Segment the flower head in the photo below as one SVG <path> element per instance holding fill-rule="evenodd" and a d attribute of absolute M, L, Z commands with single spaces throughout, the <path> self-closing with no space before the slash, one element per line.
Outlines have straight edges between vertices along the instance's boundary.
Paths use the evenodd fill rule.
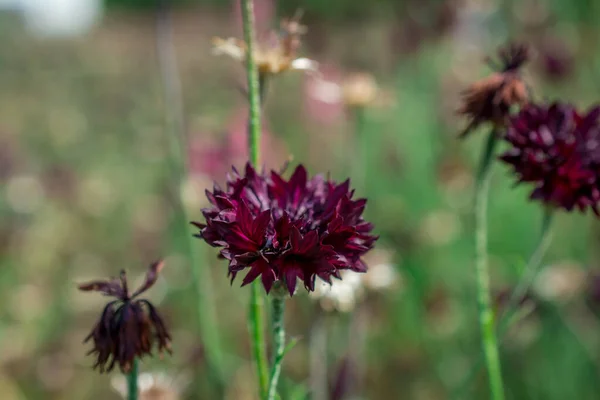
<path fill-rule="evenodd" d="M 597 215 L 600 198 L 600 107 L 593 108 L 586 114 L 581 114 L 571 105 L 559 103 L 548 105 L 529 105 L 513 118 L 508 128 L 505 138 L 512 146 L 500 159 L 511 165 L 518 177 L 519 183 L 528 182 L 536 185 L 530 198 L 542 201 L 548 205 L 563 208 L 570 212 L 575 207 L 584 212 L 589 206 Z"/>
<path fill-rule="evenodd" d="M 125 271 L 121 271 L 120 278 L 100 281 L 94 281 L 79 285 L 79 289 L 83 291 L 98 291 L 105 295 L 117 298 L 106 305 L 99 320 L 85 341 L 93 340 L 94 347 L 89 354 L 95 354 L 97 358 L 94 368 L 99 368 L 100 372 L 110 372 L 117 363 L 123 372 L 128 372 L 131 368 L 134 358 L 152 354 L 152 349 L 156 341 L 159 353 L 165 350 L 170 352 L 170 344 L 171 338 L 163 321 L 152 304 L 147 299 L 136 299 L 154 284 L 158 278 L 158 274 L 164 265 L 163 260 L 150 265 L 144 282 L 141 287 L 130 295 Z"/>
<path fill-rule="evenodd" d="M 370 234 L 373 226 L 361 217 L 366 204 L 366 199 L 353 200 L 348 181 L 338 184 L 317 175 L 310 180 L 304 167 L 298 166 L 288 181 L 275 171 L 268 174 L 258 172 L 248 163 L 242 176 L 235 168 L 224 190 L 215 185 L 213 192 L 207 191 L 207 196 L 212 206 L 202 211 L 207 223 L 193 223 L 201 229 L 198 236 L 214 247 L 221 247 L 221 256 L 229 261 L 229 271 L 232 281 L 241 270 L 249 270 L 242 282 L 244 286 L 260 276 L 267 293 L 278 280 L 286 285 L 291 296 L 294 292 L 297 278 L 301 279 L 307 290 L 314 291 L 316 276 L 329 283 L 332 277 L 341 279 L 340 270 L 348 269 L 364 273 L 367 268 L 361 258 L 374 244 L 377 238 Z"/>
<path fill-rule="evenodd" d="M 513 44 L 498 50 L 498 61 L 488 59 L 488 63 L 496 72 L 491 75 L 476 82 L 463 92 L 463 102 L 458 112 L 468 117 L 470 121 L 467 127 L 460 136 L 464 136 L 484 122 L 490 122 L 495 125 L 504 125 L 509 117 L 512 106 L 525 104 L 528 99 L 527 87 L 520 75 L 519 70 L 529 57 L 529 52 L 526 46 Z"/>
<path fill-rule="evenodd" d="M 301 36 L 306 33 L 306 27 L 300 24 L 297 17 L 292 19 L 285 19 L 280 22 L 280 27 L 279 31 L 271 32 L 267 40 L 260 41 L 254 53 L 254 56 L 260 76 L 274 75 L 289 70 L 300 70 L 317 71 L 317 63 L 309 59 L 297 57 L 297 52 L 301 44 Z M 243 40 L 234 38 L 223 39 L 218 37 L 213 39 L 214 48 L 213 52 L 218 55 L 227 55 L 241 62 L 246 60 L 247 52 L 247 48 L 246 44 Z"/>

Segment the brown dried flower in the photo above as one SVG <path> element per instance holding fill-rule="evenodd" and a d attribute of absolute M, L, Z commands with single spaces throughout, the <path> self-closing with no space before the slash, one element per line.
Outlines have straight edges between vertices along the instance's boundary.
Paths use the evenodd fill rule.
<path fill-rule="evenodd" d="M 299 23 L 298 16 L 290 19 L 283 19 L 280 23 L 280 27 L 279 31 L 271 31 L 267 39 L 259 42 L 254 52 L 254 56 L 260 76 L 275 75 L 290 70 L 298 70 L 317 71 L 317 63 L 307 58 L 297 58 L 297 52 L 301 44 L 301 36 L 306 33 L 307 28 Z M 246 44 L 243 40 L 235 38 L 224 39 L 216 37 L 212 39 L 214 47 L 213 52 L 218 55 L 227 55 L 241 62 L 245 62 L 247 53 L 247 48 Z"/>
<path fill-rule="evenodd" d="M 497 72 L 474 83 L 462 93 L 463 101 L 458 113 L 466 116 L 471 120 L 461 135 L 462 138 L 482 123 L 489 122 L 498 126 L 506 125 L 512 106 L 526 104 L 528 100 L 528 91 L 527 86 L 521 77 L 519 70 L 529 57 L 529 49 L 524 45 L 512 44 L 498 50 L 498 61 L 487 59 L 488 64 Z"/>
<path fill-rule="evenodd" d="M 94 348 L 88 353 L 96 355 L 97 359 L 94 368 L 98 368 L 101 373 L 111 371 L 117 363 L 123 372 L 127 372 L 131 369 L 134 358 L 152 354 L 152 349 L 156 341 L 159 353 L 165 350 L 170 353 L 170 346 L 171 338 L 163 321 L 152 304 L 147 299 L 135 299 L 152 286 L 158 278 L 158 274 L 165 264 L 162 260 L 150 265 L 143 285 L 132 294 L 129 293 L 125 271 L 121 271 L 120 278 L 113 278 L 109 280 L 95 281 L 79 285 L 79 289 L 83 291 L 97 291 L 107 296 L 117 298 L 106 305 L 99 320 L 84 342 L 93 340 Z"/>

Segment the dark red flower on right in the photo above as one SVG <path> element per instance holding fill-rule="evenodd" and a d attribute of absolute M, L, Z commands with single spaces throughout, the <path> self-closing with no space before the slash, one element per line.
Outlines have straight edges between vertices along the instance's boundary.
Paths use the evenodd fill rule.
<path fill-rule="evenodd" d="M 600 107 L 594 107 L 586 113 L 580 113 L 571 105 L 560 103 L 554 103 L 550 105 L 528 105 L 511 120 L 505 138 L 512 146 L 500 159 L 512 166 L 519 179 L 518 183 L 527 182 L 535 185 L 530 199 L 540 200 L 549 206 L 558 207 L 570 211 L 576 208 L 583 212 L 589 207 L 598 215 L 598 205 L 600 201 Z"/>

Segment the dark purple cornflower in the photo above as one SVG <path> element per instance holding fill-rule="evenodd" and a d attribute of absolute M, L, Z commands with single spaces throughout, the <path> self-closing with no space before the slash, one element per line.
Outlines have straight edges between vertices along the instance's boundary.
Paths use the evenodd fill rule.
<path fill-rule="evenodd" d="M 152 304 L 147 299 L 136 299 L 154 284 L 158 278 L 158 274 L 164 265 L 163 260 L 150 265 L 143 285 L 132 294 L 129 293 L 125 271 L 121 271 L 120 277 L 101 281 L 94 281 L 79 285 L 79 289 L 83 291 L 97 291 L 107 296 L 115 297 L 117 299 L 108 303 L 105 307 L 98 322 L 84 342 L 93 341 L 94 347 L 88 354 L 95 354 L 97 359 L 94 368 L 98 368 L 101 373 L 111 371 L 117 363 L 121 370 L 126 373 L 130 370 L 135 358 L 141 358 L 146 355 L 152 355 L 152 351 L 155 341 L 160 354 L 165 350 L 170 353 L 170 346 L 171 338 L 163 321 Z"/>
<path fill-rule="evenodd" d="M 578 112 L 573 106 L 562 103 L 554 103 L 549 105 L 528 105 L 511 120 L 505 138 L 513 146 L 500 157 L 505 162 L 511 165 L 518 177 L 518 183 L 526 182 L 534 184 L 535 188 L 531 194 L 531 199 L 540 200 L 550 206 L 563 208 L 568 211 L 577 208 L 583 212 L 589 207 L 598 215 L 598 204 L 600 200 L 600 107 L 595 107 L 583 114 Z"/>
<path fill-rule="evenodd" d="M 528 92 L 526 84 L 521 78 L 520 69 L 527 61 L 529 57 L 528 47 L 524 45 L 511 44 L 498 50 L 498 60 L 487 59 L 488 63 L 495 71 L 493 74 L 474 83 L 462 93 L 462 103 L 457 112 L 469 118 L 469 123 L 460 136 L 463 137 L 483 123 L 488 122 L 497 126 L 504 126 L 511 112 L 511 108 L 516 105 L 522 105 L 528 102 Z"/>
<path fill-rule="evenodd" d="M 222 247 L 220 255 L 229 261 L 229 273 L 232 281 L 241 270 L 248 271 L 242 282 L 242 287 L 260 277 L 268 294 L 276 281 L 284 283 L 292 296 L 295 290 L 297 278 L 301 279 L 307 290 L 314 291 L 316 276 L 331 284 L 331 277 L 341 279 L 339 270 L 348 269 L 364 273 L 367 268 L 361 259 L 362 255 L 372 248 L 377 238 L 370 234 L 373 226 L 361 218 L 366 203 L 365 199 L 352 200 L 354 191 L 350 191 L 349 180 L 337 184 L 318 175 L 309 180 L 304 166 L 298 166 L 288 181 L 275 171 L 268 174 L 258 172 L 248 163 L 242 176 L 235 168 L 228 178 L 225 191 L 215 185 L 213 192 L 207 191 L 207 196 L 212 206 L 202 211 L 207 223 L 192 223 L 201 229 L 198 236 L 214 247 Z"/>

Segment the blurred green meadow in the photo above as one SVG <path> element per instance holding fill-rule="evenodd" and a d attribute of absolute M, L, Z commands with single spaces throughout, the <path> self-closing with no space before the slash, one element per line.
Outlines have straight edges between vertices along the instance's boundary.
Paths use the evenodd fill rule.
<path fill-rule="evenodd" d="M 166 262 L 162 277 L 147 295 L 162 310 L 173 335 L 173 356 L 143 360 L 141 371 L 167 374 L 180 399 L 216 399 L 219 388 L 207 364 L 206 336 L 217 335 L 222 348 L 225 377 L 224 399 L 256 399 L 246 320 L 249 289 L 228 284 L 226 265 L 206 243 L 195 241 L 207 280 L 194 283 L 185 252 L 188 232 L 176 224 L 174 194 L 180 194 L 192 220 L 201 221 L 206 189 L 213 180 L 223 183 L 230 166 L 245 164 L 245 109 L 243 68 L 233 60 L 211 54 L 211 38 L 241 35 L 233 4 L 214 1 L 182 1 L 172 10 L 173 37 L 185 119 L 189 176 L 180 186 L 169 163 L 169 135 L 176 135 L 169 117 L 170 102 L 165 100 L 157 47 L 155 10 L 142 2 L 108 2 L 103 20 L 86 35 L 74 38 L 32 38 L 13 13 L 0 14 L 0 391 L 2 399 L 121 399 L 114 387 L 120 372 L 102 375 L 92 370 L 93 360 L 84 341 L 106 301 L 99 294 L 78 292 L 76 283 L 116 275 L 125 267 L 133 283 L 140 283 L 148 265 L 162 256 Z M 304 164 L 311 173 L 330 173 L 335 179 L 351 178 L 359 196 L 368 198 L 366 218 L 374 223 L 380 236 L 372 262 L 393 266 L 395 283 L 379 290 L 365 290 L 349 309 L 336 311 L 301 292 L 287 302 L 287 334 L 300 340 L 285 358 L 281 399 L 487 399 L 487 378 L 481 362 L 473 257 L 472 200 L 474 166 L 485 136 L 485 127 L 462 142 L 456 138 L 466 122 L 455 114 L 461 89 L 490 72 L 482 60 L 511 39 L 529 42 L 535 54 L 524 70 L 537 99 L 563 99 L 585 108 L 597 101 L 600 88 L 600 4 L 592 0 L 451 1 L 297 1 L 259 2 L 266 17 L 289 16 L 302 7 L 308 31 L 301 54 L 321 63 L 325 81 L 336 82 L 354 72 L 369 73 L 377 82 L 380 101 L 366 106 L 359 121 L 338 101 L 329 100 L 329 85 L 299 72 L 284 73 L 269 83 L 265 107 L 264 165 L 279 170 L 285 162 Z M 600 397 L 600 321 L 587 296 L 588 274 L 598 270 L 600 229 L 593 215 L 559 213 L 554 221 L 552 242 L 531 292 L 535 305 L 502 338 L 503 371 L 508 399 L 596 399 Z M 516 186 L 507 166 L 495 163 L 489 207 L 489 246 L 493 288 L 496 293 L 513 288 L 538 240 L 542 214 L 540 205 L 527 200 L 531 188 Z M 197 287 L 206 303 L 202 312 L 216 315 L 216 325 L 207 327 L 198 323 Z M 326 393 L 310 397 L 311 372 L 325 378 Z M 325 330 L 320 357 L 313 355 L 317 329 Z"/>

